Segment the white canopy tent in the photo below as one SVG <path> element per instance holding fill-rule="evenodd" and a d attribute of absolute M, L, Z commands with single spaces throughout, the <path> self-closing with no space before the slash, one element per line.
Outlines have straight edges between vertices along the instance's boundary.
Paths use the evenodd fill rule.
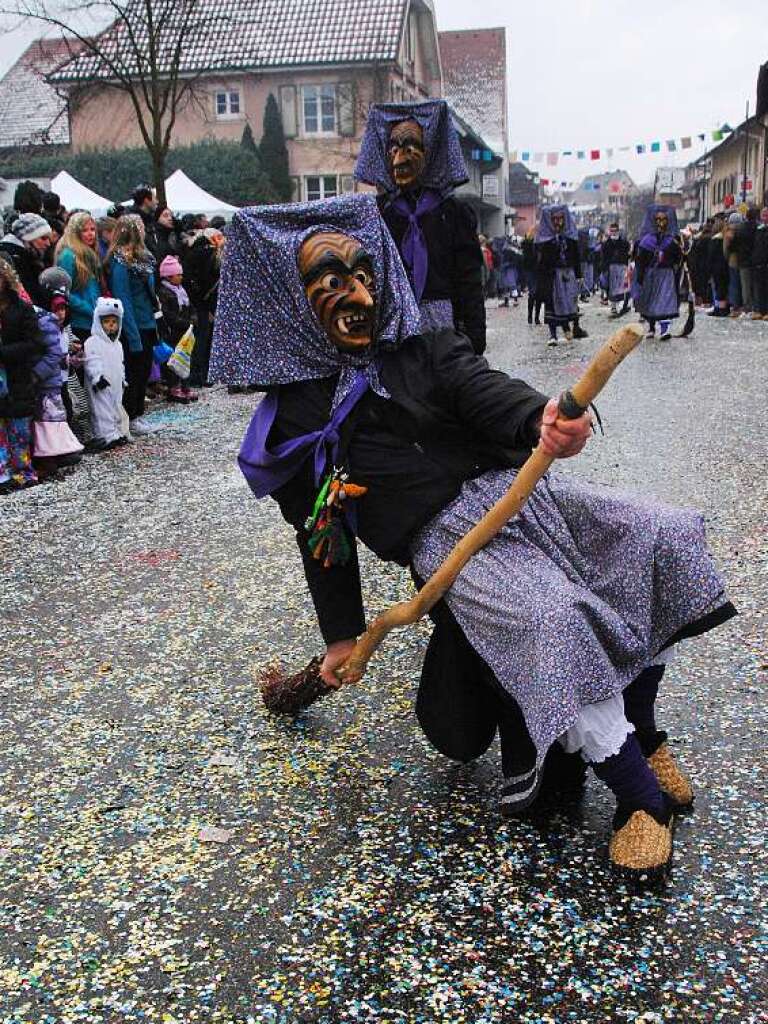
<path fill-rule="evenodd" d="M 234 213 L 238 208 L 218 199 L 197 185 L 179 169 L 169 176 L 165 183 L 167 204 L 175 214 L 194 213 L 203 213 L 207 215 L 228 215 Z"/>
<path fill-rule="evenodd" d="M 112 205 L 111 201 L 97 194 L 79 182 L 66 171 L 61 171 L 51 180 L 50 190 L 59 196 L 62 204 L 67 210 L 78 209 L 88 210 L 95 216 L 105 216 L 108 208 Z"/>
<path fill-rule="evenodd" d="M 167 206 L 172 210 L 174 214 L 181 215 L 188 213 L 227 216 L 235 212 L 238 208 L 218 199 L 203 189 L 190 179 L 182 170 L 178 169 L 165 179 L 165 185 Z M 126 207 L 131 205 L 131 200 L 126 200 L 122 205 Z"/>

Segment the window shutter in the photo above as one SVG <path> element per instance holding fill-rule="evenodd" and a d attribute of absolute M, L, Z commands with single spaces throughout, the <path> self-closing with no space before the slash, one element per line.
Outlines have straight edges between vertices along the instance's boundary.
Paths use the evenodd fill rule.
<path fill-rule="evenodd" d="M 280 106 L 283 125 L 284 134 L 286 138 L 295 138 L 298 133 L 297 102 L 297 92 L 295 86 L 290 85 L 288 86 L 280 86 L 279 91 Z"/>
<path fill-rule="evenodd" d="M 354 107 L 355 95 L 354 82 L 344 82 L 337 85 L 336 90 L 338 125 L 339 136 L 350 137 L 355 136 L 355 114 Z"/>
<path fill-rule="evenodd" d="M 342 175 L 340 179 L 340 193 L 351 193 L 355 191 L 355 185 L 353 175 Z"/>
<path fill-rule="evenodd" d="M 290 180 L 291 182 L 291 202 L 299 202 L 302 200 L 301 189 L 301 179 L 297 176 L 291 176 Z"/>

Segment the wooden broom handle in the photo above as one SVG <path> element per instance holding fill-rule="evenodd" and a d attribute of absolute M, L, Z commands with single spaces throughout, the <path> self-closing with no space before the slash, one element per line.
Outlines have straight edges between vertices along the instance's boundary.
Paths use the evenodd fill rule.
<path fill-rule="evenodd" d="M 522 466 L 509 489 L 483 517 L 457 544 L 440 567 L 413 598 L 390 607 L 378 616 L 359 640 L 346 662 L 336 672 L 342 683 L 357 683 L 364 675 L 370 658 L 389 632 L 396 627 L 414 624 L 427 614 L 447 592 L 472 556 L 488 544 L 512 518 L 518 514 L 538 483 L 556 459 L 544 452 L 540 444 Z M 644 333 L 640 325 L 628 325 L 618 330 L 597 352 L 578 381 L 560 400 L 567 414 L 570 397 L 581 408 L 573 411 L 576 416 L 581 415 L 597 397 L 617 367 L 639 343 Z"/>

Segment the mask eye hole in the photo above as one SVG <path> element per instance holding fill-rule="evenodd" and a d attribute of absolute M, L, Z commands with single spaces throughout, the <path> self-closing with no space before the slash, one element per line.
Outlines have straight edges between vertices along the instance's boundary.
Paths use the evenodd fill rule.
<path fill-rule="evenodd" d="M 354 275 L 354 280 L 362 284 L 367 288 L 370 288 L 372 281 L 372 277 L 370 273 L 364 269 L 358 269 Z"/>
<path fill-rule="evenodd" d="M 334 291 L 341 289 L 343 286 L 343 282 L 340 276 L 335 273 L 327 273 L 321 280 L 321 285 L 325 290 Z"/>

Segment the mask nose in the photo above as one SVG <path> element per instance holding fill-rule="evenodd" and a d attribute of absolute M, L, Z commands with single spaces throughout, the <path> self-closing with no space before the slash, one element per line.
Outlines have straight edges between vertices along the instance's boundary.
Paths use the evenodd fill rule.
<path fill-rule="evenodd" d="M 355 279 L 351 282 L 350 297 L 354 299 L 359 305 L 366 309 L 372 309 L 374 304 L 373 299 L 367 287 L 362 282 Z"/>

